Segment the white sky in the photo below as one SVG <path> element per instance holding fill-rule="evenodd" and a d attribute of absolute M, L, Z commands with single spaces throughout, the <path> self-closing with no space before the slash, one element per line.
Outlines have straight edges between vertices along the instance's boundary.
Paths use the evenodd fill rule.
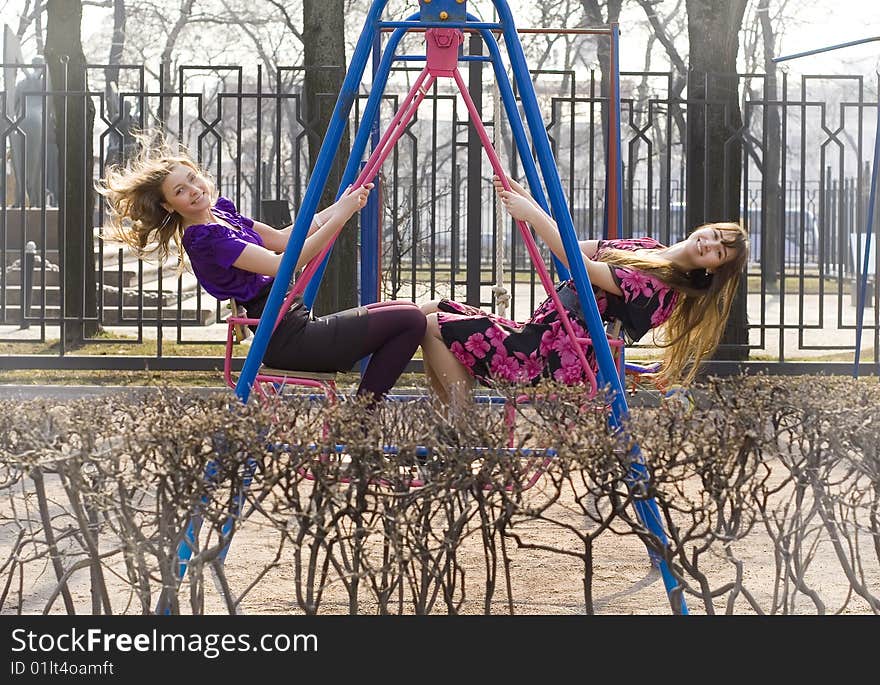
<path fill-rule="evenodd" d="M 880 3 L 875 0 L 789 0 L 790 13 L 797 15 L 784 30 L 779 54 L 791 54 L 868 37 L 880 36 Z M 821 73 L 834 74 L 859 72 L 870 74 L 880 69 L 880 40 L 823 54 L 780 63 L 795 73 Z M 622 35 L 621 66 L 622 70 L 641 70 L 643 58 L 638 27 L 645 22 L 642 10 L 636 6 L 625 9 L 621 22 Z M 0 22 L 15 26 L 21 0 L 0 0 Z M 469 6 L 472 12 L 477 8 L 486 15 L 491 14 L 491 3 L 487 0 L 471 0 Z M 97 24 L 87 19 L 84 23 L 84 40 L 89 38 L 89 26 Z M 107 10 L 87 7 L 85 12 L 107 14 Z M 509 0 L 516 15 L 516 6 L 529 0 Z M 629 40 L 639 49 L 628 49 Z M 26 49 L 25 57 L 28 62 L 31 56 Z"/>
<path fill-rule="evenodd" d="M 803 24 L 787 29 L 781 41 L 779 55 L 786 55 L 870 37 L 880 37 L 880 3 L 862 0 L 801 0 L 796 3 L 798 7 L 797 20 Z M 791 71 L 813 73 L 851 73 L 857 70 L 872 74 L 880 67 L 880 40 L 825 53 L 783 62 Z"/>

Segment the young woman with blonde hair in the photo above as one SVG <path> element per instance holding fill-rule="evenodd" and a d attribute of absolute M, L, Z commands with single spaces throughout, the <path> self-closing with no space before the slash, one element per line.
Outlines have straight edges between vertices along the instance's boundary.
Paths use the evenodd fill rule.
<path fill-rule="evenodd" d="M 219 300 L 234 298 L 253 319 L 261 315 L 293 227 L 278 230 L 240 214 L 231 200 L 216 195 L 215 187 L 203 170 L 184 152 L 170 148 L 158 132 L 139 134 L 140 152 L 129 164 L 111 168 L 97 184 L 97 191 L 107 199 L 114 237 L 128 244 L 141 258 L 153 255 L 163 261 L 172 256 L 171 244 L 175 245 L 179 268 L 184 266 L 184 253 L 202 288 Z M 302 371 L 349 371 L 359 359 L 372 354 L 357 392 L 379 399 L 394 385 L 419 345 L 425 331 L 426 317 L 413 302 L 398 301 L 372 304 L 321 317 L 315 319 L 297 297 L 271 337 L 263 360 L 272 367 Z M 348 188 L 336 203 L 315 214 L 296 267 L 296 273 L 321 251 L 356 211 L 365 205 L 372 183 L 358 188 Z"/>
<path fill-rule="evenodd" d="M 718 347 L 748 254 L 748 236 L 739 224 L 725 222 L 702 225 L 683 240 L 667 247 L 650 238 L 580 241 L 580 247 L 602 319 L 620 321 L 628 343 L 637 341 L 653 328 L 662 332 L 656 341 L 665 351 L 658 381 L 691 383 L 701 362 Z M 519 323 L 446 299 L 421 306 L 429 321 L 422 345 L 426 374 L 436 394 L 446 402 L 466 403 L 474 380 L 490 386 L 494 380 L 534 383 L 545 377 L 571 385 L 585 382 L 584 372 L 551 298 L 546 299 L 526 322 Z M 511 181 L 512 191 L 505 191 L 496 177 L 494 186 L 502 203 L 513 218 L 528 222 L 565 266 L 569 266 L 557 225 L 518 183 Z M 588 337 L 587 327 L 573 281 L 566 281 L 556 288 L 578 337 Z M 585 351 L 593 371 L 597 368 L 592 348 Z"/>

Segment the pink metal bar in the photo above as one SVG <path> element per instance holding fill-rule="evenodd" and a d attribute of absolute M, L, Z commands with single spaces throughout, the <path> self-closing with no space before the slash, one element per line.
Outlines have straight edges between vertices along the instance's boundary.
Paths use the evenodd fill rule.
<path fill-rule="evenodd" d="M 531 232 L 523 221 L 516 220 L 517 225 L 526 244 L 527 250 L 537 271 L 542 284 L 548 295 L 552 298 L 560 319 L 570 339 L 576 343 L 577 339 L 570 320 L 551 281 L 550 277 Z M 510 184 L 481 120 L 481 116 L 471 98 L 460 72 L 456 69 L 453 76 L 468 110 L 472 122 L 486 151 L 495 174 L 499 177 L 505 190 L 511 190 Z M 591 388 L 589 396 L 594 397 L 598 390 L 595 375 L 587 360 L 583 350 L 579 344 L 575 344 L 574 348 L 579 360 L 583 367 Z"/>
<path fill-rule="evenodd" d="M 408 124 L 436 78 L 431 76 L 429 70 L 426 66 L 419 75 L 397 111 L 395 115 L 358 177 L 353 186 L 358 187 L 374 177 Z"/>
<path fill-rule="evenodd" d="M 417 78 L 379 143 L 374 150 L 355 182 L 351 185 L 357 189 L 374 177 L 394 147 L 436 79 L 426 67 Z M 303 293 L 310 280 L 319 267 L 335 241 L 334 235 L 322 251 L 308 263 L 283 302 L 275 323 L 276 328 L 291 305 L 295 297 Z"/>

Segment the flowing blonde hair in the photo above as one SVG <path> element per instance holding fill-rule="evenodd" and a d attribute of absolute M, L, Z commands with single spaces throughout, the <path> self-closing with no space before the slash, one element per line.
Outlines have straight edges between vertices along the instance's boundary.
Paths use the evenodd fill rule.
<path fill-rule="evenodd" d="M 156 256 L 163 262 L 170 256 L 172 240 L 177 249 L 178 269 L 183 270 L 184 252 L 181 239 L 183 230 L 182 217 L 177 213 L 167 211 L 162 205 L 165 200 L 161 186 L 175 166 L 183 165 L 208 178 L 207 174 L 190 157 L 182 146 L 174 148 L 167 143 L 163 134 L 157 131 L 142 131 L 134 133 L 139 145 L 139 153 L 127 164 L 110 166 L 104 178 L 95 183 L 96 191 L 105 197 L 110 210 L 107 238 L 125 243 L 141 258 Z"/>
<path fill-rule="evenodd" d="M 657 379 L 664 384 L 679 382 L 689 384 L 695 378 L 701 362 L 715 351 L 722 336 L 749 252 L 748 235 L 740 224 L 728 222 L 703 224 L 697 230 L 708 227 L 720 230 L 723 244 L 734 253 L 733 257 L 715 269 L 711 275 L 702 269 L 685 271 L 664 255 L 664 249 L 649 255 L 629 251 L 613 249 L 605 251 L 600 258 L 604 263 L 637 269 L 650 274 L 678 292 L 677 302 L 668 320 L 654 332 L 655 344 L 664 349 L 664 361 Z M 657 331 L 662 331 L 662 340 L 657 340 Z"/>

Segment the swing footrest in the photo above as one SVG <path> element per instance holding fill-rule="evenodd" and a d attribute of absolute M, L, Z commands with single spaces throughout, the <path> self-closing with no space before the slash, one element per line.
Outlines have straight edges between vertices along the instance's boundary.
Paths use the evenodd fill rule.
<path fill-rule="evenodd" d="M 325 382 L 331 382 L 336 380 L 337 374 L 334 372 L 321 372 L 307 371 L 287 370 L 261 366 L 258 372 L 258 376 L 269 376 L 281 378 L 294 378 Z"/>

